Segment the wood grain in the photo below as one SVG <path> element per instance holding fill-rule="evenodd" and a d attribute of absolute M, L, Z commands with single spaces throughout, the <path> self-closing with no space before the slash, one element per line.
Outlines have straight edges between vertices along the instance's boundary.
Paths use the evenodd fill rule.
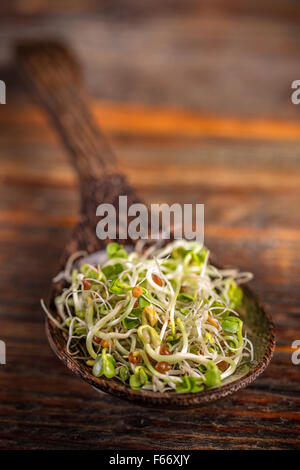
<path fill-rule="evenodd" d="M 300 141 L 300 120 L 283 120 L 267 118 L 240 118 L 216 116 L 169 107 L 138 105 L 121 102 L 111 102 L 96 100 L 90 105 L 98 124 L 111 134 L 120 136 L 125 135 L 151 139 L 156 138 L 178 140 L 182 139 L 193 140 L 201 138 L 223 138 L 269 140 L 274 141 Z M 25 119 L 28 125 L 32 123 L 37 124 L 43 129 L 45 122 L 45 117 L 37 106 L 23 106 L 11 106 L 5 116 L 0 112 L 0 123 L 13 122 L 17 125 L 23 123 Z"/>
<path fill-rule="evenodd" d="M 294 1 L 275 1 L 272 5 L 259 2 L 218 2 L 215 12 L 197 5 L 183 11 L 157 6 L 151 12 L 140 5 L 131 7 L 123 20 L 108 6 L 105 13 L 68 17 L 61 15 L 45 16 L 42 23 L 30 16 L 16 28 L 13 17 L 1 26 L 0 62 L 4 65 L 10 55 L 11 42 L 15 37 L 60 33 L 73 42 L 85 64 L 96 115 L 111 141 L 128 177 L 137 187 L 142 198 L 149 202 L 204 202 L 206 209 L 206 242 L 221 264 L 235 265 L 254 272 L 252 286 L 266 303 L 274 318 L 278 343 L 274 359 L 266 373 L 247 389 L 207 408 L 175 413 L 134 407 L 105 395 L 100 395 L 86 384 L 70 375 L 51 352 L 46 341 L 39 299 L 48 295 L 50 281 L 57 268 L 57 261 L 75 223 L 79 202 L 76 190 L 76 178 L 58 141 L 45 118 L 27 98 L 15 72 L 4 69 L 1 77 L 9 79 L 9 103 L 0 109 L 0 179 L 0 338 L 7 342 L 8 364 L 0 367 L 0 448 L 50 449 L 137 448 L 160 449 L 300 449 L 300 368 L 291 363 L 291 343 L 300 337 L 300 231 L 299 208 L 300 203 L 299 109 L 290 104 L 290 82 L 298 77 L 300 33 L 297 24 L 299 8 Z M 209 135 L 200 129 L 200 122 L 212 130 Z M 41 9 L 46 13 L 47 7 L 40 1 Z M 224 124 L 231 132 L 224 136 Z M 189 124 L 197 129 L 189 132 Z"/>

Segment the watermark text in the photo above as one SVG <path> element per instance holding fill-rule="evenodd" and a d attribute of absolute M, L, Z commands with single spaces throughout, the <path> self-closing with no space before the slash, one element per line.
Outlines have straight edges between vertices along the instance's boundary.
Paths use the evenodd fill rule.
<path fill-rule="evenodd" d="M 124 240 L 128 238 L 135 240 L 140 239 L 162 240 L 167 240 L 171 238 L 193 240 L 204 243 L 204 204 L 183 204 L 175 203 L 171 205 L 165 204 L 151 204 L 149 209 L 145 204 L 139 203 L 128 205 L 127 195 L 119 197 L 117 208 L 111 204 L 105 203 L 98 206 L 95 214 L 101 218 L 97 225 L 96 230 L 97 237 L 102 240 L 109 239 L 119 239 Z"/>
<path fill-rule="evenodd" d="M 299 365 L 300 363 L 300 340 L 295 340 L 292 344 L 291 348 L 296 350 L 292 353 L 292 357 L 291 359 L 293 364 L 295 365 Z"/>
<path fill-rule="evenodd" d="M 6 363 L 6 345 L 4 341 L 0 340 L 0 365 L 5 365 Z"/>
<path fill-rule="evenodd" d="M 0 80 L 0 104 L 6 104 L 6 86 L 4 81 Z"/>

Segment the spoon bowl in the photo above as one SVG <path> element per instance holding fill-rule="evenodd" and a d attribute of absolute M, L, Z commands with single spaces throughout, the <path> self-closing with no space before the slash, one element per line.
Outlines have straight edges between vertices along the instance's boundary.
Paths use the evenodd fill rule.
<path fill-rule="evenodd" d="M 51 348 L 71 371 L 99 390 L 144 406 L 157 407 L 173 409 L 197 407 L 224 397 L 245 387 L 251 383 L 265 370 L 271 359 L 275 347 L 274 328 L 270 316 L 249 287 L 243 285 L 243 304 L 238 310 L 248 337 L 253 344 L 254 354 L 254 360 L 248 365 L 239 366 L 233 374 L 223 381 L 219 388 L 207 389 L 196 394 L 169 392 L 164 393 L 145 391 L 134 391 L 128 386 L 115 379 L 97 378 L 93 376 L 90 367 L 86 366 L 84 362 L 72 358 L 66 351 L 66 337 L 63 331 L 47 318 L 46 323 L 46 332 Z M 93 264 L 106 262 L 106 250 L 101 250 L 88 256 L 81 261 Z M 58 293 L 62 286 L 56 287 L 52 299 Z M 127 251 L 131 248 L 126 246 Z"/>

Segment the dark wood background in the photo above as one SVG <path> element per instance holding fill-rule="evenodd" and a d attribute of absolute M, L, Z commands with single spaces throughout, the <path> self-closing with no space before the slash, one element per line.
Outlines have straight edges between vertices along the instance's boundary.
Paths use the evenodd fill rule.
<path fill-rule="evenodd" d="M 1 186 L 0 209 L 0 338 L 7 343 L 7 364 L 0 367 L 0 448 L 5 449 L 267 449 L 300 449 L 300 367 L 291 363 L 292 342 L 300 337 L 299 315 L 300 311 L 300 107 L 290 104 L 291 82 L 300 78 L 300 4 L 294 0 L 257 1 L 137 1 L 39 1 L 1 2 L 0 47 L 0 78 L 7 83 L 7 104 L 0 106 L 0 170 Z M 144 409 L 99 393 L 69 373 L 53 354 L 46 341 L 39 299 L 48 295 L 51 278 L 56 272 L 58 259 L 77 219 L 78 200 L 76 179 L 65 152 L 44 115 L 27 94 L 13 62 L 13 42 L 21 37 L 63 37 L 72 44 L 83 63 L 97 120 L 109 137 L 124 170 L 147 202 L 205 203 L 206 242 L 222 264 L 235 265 L 255 273 L 252 285 L 273 315 L 277 336 L 277 347 L 271 366 L 252 386 L 222 401 L 197 410 L 176 412 Z"/>

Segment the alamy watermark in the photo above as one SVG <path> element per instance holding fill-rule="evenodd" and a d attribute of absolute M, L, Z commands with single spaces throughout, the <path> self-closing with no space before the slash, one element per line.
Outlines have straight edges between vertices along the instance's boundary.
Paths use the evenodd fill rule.
<path fill-rule="evenodd" d="M 294 80 L 291 85 L 291 88 L 296 90 L 292 92 L 291 96 L 291 100 L 293 104 L 298 105 L 300 102 L 300 80 Z"/>
<path fill-rule="evenodd" d="M 6 104 L 6 86 L 4 81 L 0 80 L 0 104 Z"/>
<path fill-rule="evenodd" d="M 4 341 L 0 340 L 0 365 L 5 365 L 6 363 L 6 345 Z"/>
<path fill-rule="evenodd" d="M 291 361 L 292 360 L 293 365 L 299 365 L 300 363 L 300 340 L 295 340 L 292 344 L 291 348 L 296 350 L 292 353 Z"/>
<path fill-rule="evenodd" d="M 183 204 L 175 203 L 171 205 L 165 204 L 151 204 L 150 209 L 144 204 L 140 203 L 132 204 L 128 206 L 127 196 L 119 196 L 118 207 L 107 203 L 101 204 L 97 207 L 96 214 L 101 218 L 97 225 L 96 230 L 97 237 L 102 240 L 109 239 L 119 239 L 124 240 L 128 238 L 134 239 L 155 240 L 181 239 L 194 240 L 204 243 L 204 204 Z"/>
<path fill-rule="evenodd" d="M 0 340 L 0 366 L 2 363 L 2 365 L 6 364 L 6 345 L 4 341 Z M 6 104 L 6 86 L 4 81 L 0 80 L 0 104 Z"/>

